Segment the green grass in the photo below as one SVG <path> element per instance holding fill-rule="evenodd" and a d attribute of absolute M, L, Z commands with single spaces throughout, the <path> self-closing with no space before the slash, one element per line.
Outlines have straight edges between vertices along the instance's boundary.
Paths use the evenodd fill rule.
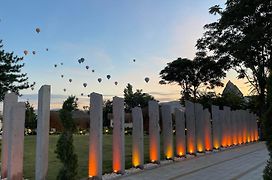
<path fill-rule="evenodd" d="M 78 156 L 78 165 L 79 163 L 78 172 L 78 179 L 87 177 L 88 155 L 88 143 L 89 135 L 74 135 L 74 142 L 76 153 Z M 24 163 L 24 177 L 28 179 L 35 179 L 35 156 L 36 136 L 25 136 Z M 56 154 L 54 153 L 57 141 L 59 136 L 54 135 L 50 136 L 49 151 L 49 159 L 48 180 L 56 179 L 57 174 L 61 165 L 59 161 L 56 157 Z M 103 173 L 112 172 L 112 135 L 103 135 Z M 132 136 L 128 135 L 129 136 L 125 136 L 125 153 L 126 169 L 131 168 L 132 148 Z M 145 136 L 144 141 L 144 151 L 145 163 L 149 162 L 149 153 L 148 146 L 149 148 L 148 140 L 148 136 Z M 161 150 L 162 152 L 162 147 Z"/>

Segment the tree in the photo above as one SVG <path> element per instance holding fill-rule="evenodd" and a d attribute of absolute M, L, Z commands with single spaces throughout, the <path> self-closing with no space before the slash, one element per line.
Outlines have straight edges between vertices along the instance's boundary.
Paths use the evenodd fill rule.
<path fill-rule="evenodd" d="M 105 126 L 109 127 L 110 125 L 110 119 L 108 118 L 108 114 L 111 113 L 112 113 L 113 109 L 112 110 L 113 104 L 112 105 L 113 101 L 109 100 L 107 100 L 103 102 L 103 126 Z"/>
<path fill-rule="evenodd" d="M 20 62 L 24 59 L 21 57 L 20 59 L 17 55 L 16 57 L 13 52 L 11 53 L 5 52 L 3 49 L 2 40 L 0 40 L 0 101 L 2 101 L 6 92 L 11 91 L 18 94 L 20 90 L 29 88 L 30 87 L 34 86 L 34 84 L 29 84 L 27 80 L 28 80 L 27 74 L 25 73 L 21 73 L 22 68 L 24 67 L 24 63 Z"/>
<path fill-rule="evenodd" d="M 125 109 L 130 112 L 132 108 L 137 106 L 144 107 L 148 106 L 148 101 L 153 100 L 155 98 L 147 93 L 143 93 L 143 90 L 136 89 L 136 92 L 133 92 L 133 88 L 131 84 L 128 83 L 126 88 L 124 89 L 124 93 Z"/>
<path fill-rule="evenodd" d="M 60 111 L 60 116 L 61 122 L 64 128 L 58 140 L 56 149 L 55 153 L 57 154 L 57 158 L 62 162 L 62 166 L 58 174 L 57 179 L 60 180 L 67 179 L 71 180 L 75 180 L 76 179 L 78 164 L 77 156 L 74 151 L 73 140 L 73 134 L 76 130 L 76 126 L 74 121 L 72 117 L 72 112 L 76 110 L 77 110 L 77 103 L 75 99 L 75 96 L 69 96 L 64 102 L 61 110 Z"/>
<path fill-rule="evenodd" d="M 207 57 L 205 52 L 198 52 L 193 60 L 185 58 L 179 58 L 167 64 L 167 65 L 162 71 L 161 69 L 160 75 L 162 79 L 161 84 L 168 83 L 177 83 L 181 88 L 181 94 L 185 100 L 189 100 L 192 96 L 194 101 L 197 99 L 197 94 L 201 86 L 207 86 L 207 88 L 212 89 L 216 86 L 224 86 L 220 79 L 226 75 L 221 69 L 216 62 Z"/>
<path fill-rule="evenodd" d="M 25 122 L 25 128 L 33 130 L 37 128 L 37 116 L 34 110 L 34 108 L 28 101 L 24 104 L 26 104 Z"/>
<path fill-rule="evenodd" d="M 267 78 L 272 67 L 271 59 L 272 47 L 272 4 L 271 0 L 227 0 L 225 9 L 222 9 L 218 4 L 210 8 L 210 13 L 219 15 L 219 19 L 215 22 L 205 25 L 204 27 L 206 31 L 203 36 L 203 37 L 198 40 L 197 45 L 198 50 L 210 53 L 212 58 L 224 67 L 224 71 L 232 68 L 236 70 L 238 74 L 238 78 L 246 78 L 252 87 L 252 91 L 258 94 L 260 104 L 259 111 L 259 115 L 262 115 L 266 111 L 265 102 L 265 98 L 267 83 Z"/>

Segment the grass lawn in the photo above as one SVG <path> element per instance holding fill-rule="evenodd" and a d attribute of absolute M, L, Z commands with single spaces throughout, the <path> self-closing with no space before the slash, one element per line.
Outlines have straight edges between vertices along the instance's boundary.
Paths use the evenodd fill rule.
<path fill-rule="evenodd" d="M 77 155 L 78 155 L 78 165 L 79 163 L 78 172 L 78 179 L 87 177 L 88 151 L 88 141 L 89 135 L 74 135 L 74 143 Z M 24 177 L 28 179 L 35 179 L 35 156 L 36 136 L 25 136 L 24 163 Z M 57 174 L 61 165 L 59 161 L 56 157 L 56 154 L 54 153 L 57 141 L 59 136 L 55 135 L 50 136 L 49 151 L 49 163 L 48 180 L 56 179 Z M 112 172 L 112 135 L 104 135 L 103 138 L 104 143 L 103 146 L 103 173 Z M 126 169 L 131 168 L 132 148 L 132 136 L 128 135 L 125 138 L 125 153 Z M 145 162 L 149 162 L 148 148 L 149 144 L 148 143 L 148 136 L 145 136 L 144 140 L 144 144 Z M 162 146 L 161 149 L 162 152 Z"/>

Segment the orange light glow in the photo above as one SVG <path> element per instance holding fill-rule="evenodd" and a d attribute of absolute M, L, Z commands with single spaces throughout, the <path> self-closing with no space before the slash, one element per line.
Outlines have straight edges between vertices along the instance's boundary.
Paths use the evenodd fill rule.
<path fill-rule="evenodd" d="M 138 167 L 140 165 L 140 161 L 139 152 L 135 150 L 133 151 L 132 160 L 132 164 L 134 167 Z"/>
<path fill-rule="evenodd" d="M 159 157 L 159 153 L 156 147 L 157 147 L 157 143 L 151 141 L 150 144 L 150 149 L 149 150 L 151 162 L 153 159 L 154 162 L 159 160 L 157 158 Z"/>
<path fill-rule="evenodd" d="M 117 170 L 113 170 L 114 174 L 115 173 L 119 172 Z"/>

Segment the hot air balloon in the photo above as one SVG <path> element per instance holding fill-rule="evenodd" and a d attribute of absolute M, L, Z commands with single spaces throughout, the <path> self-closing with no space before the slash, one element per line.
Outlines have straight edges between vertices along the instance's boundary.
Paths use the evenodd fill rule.
<path fill-rule="evenodd" d="M 47 51 L 50 49 L 46 48 L 46 52 Z"/>
<path fill-rule="evenodd" d="M 28 53 L 28 51 L 26 50 L 24 50 L 24 54 L 27 55 Z"/>
<path fill-rule="evenodd" d="M 108 80 L 109 79 L 112 77 L 109 75 L 106 76 Z"/>
<path fill-rule="evenodd" d="M 70 84 L 72 81 L 72 79 L 69 79 Z"/>
<path fill-rule="evenodd" d="M 76 98 L 76 101 L 78 101 L 78 98 Z"/>
<path fill-rule="evenodd" d="M 36 28 L 36 32 L 39 33 L 40 33 L 41 29 L 40 31 L 40 28 Z"/>
<path fill-rule="evenodd" d="M 116 85 L 118 85 L 118 82 L 116 81 L 113 83 Z"/>
<path fill-rule="evenodd" d="M 81 93 L 81 97 L 82 96 L 85 94 Z"/>
<path fill-rule="evenodd" d="M 102 80 L 102 78 L 98 78 L 98 79 L 99 84 Z"/>
<path fill-rule="evenodd" d="M 59 63 L 62 65 L 63 65 L 63 63 Z"/>
<path fill-rule="evenodd" d="M 89 68 L 89 66 L 86 66 L 87 71 Z"/>
<path fill-rule="evenodd" d="M 90 94 L 86 95 L 89 97 L 90 97 Z"/>
<path fill-rule="evenodd" d="M 83 83 L 83 86 L 86 87 L 87 85 L 87 83 Z"/>
<path fill-rule="evenodd" d="M 135 58 L 134 60 L 133 58 L 133 62 L 136 62 Z"/>
<path fill-rule="evenodd" d="M 34 87 L 31 87 L 32 92 L 34 89 Z"/>
<path fill-rule="evenodd" d="M 62 79 L 64 76 L 65 75 L 61 75 Z"/>
<path fill-rule="evenodd" d="M 93 72 L 95 72 L 94 68 L 92 71 Z"/>
<path fill-rule="evenodd" d="M 149 78 L 147 76 L 145 79 L 146 84 L 147 83 L 149 82 Z"/>
<path fill-rule="evenodd" d="M 63 89 L 64 92 L 66 92 L 66 89 Z"/>
<path fill-rule="evenodd" d="M 57 64 L 55 64 L 54 67 L 57 67 Z"/>
<path fill-rule="evenodd" d="M 35 55 L 37 53 L 34 51 L 32 51 L 32 54 Z"/>

